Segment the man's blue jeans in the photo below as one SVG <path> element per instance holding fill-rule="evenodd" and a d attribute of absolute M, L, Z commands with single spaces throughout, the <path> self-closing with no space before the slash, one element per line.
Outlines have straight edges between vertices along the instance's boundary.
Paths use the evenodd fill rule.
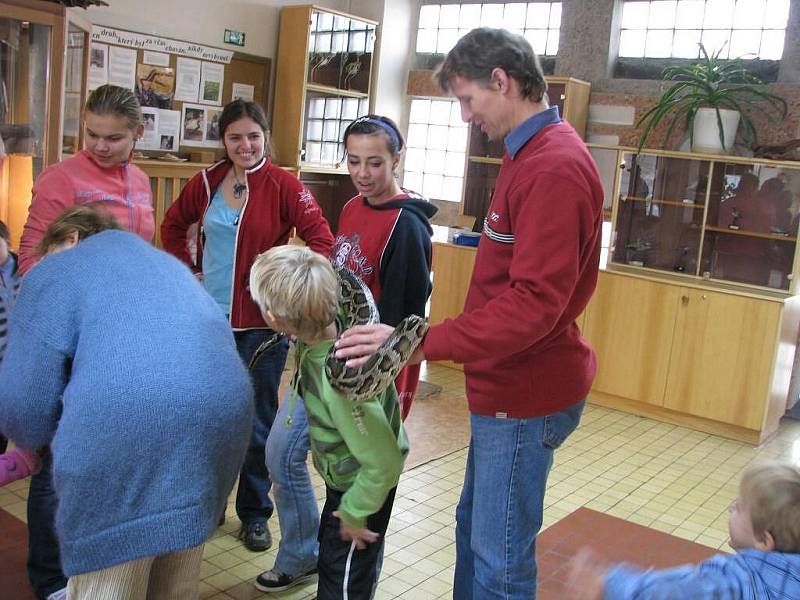
<path fill-rule="evenodd" d="M 319 528 L 320 516 L 306 462 L 310 446 L 306 414 L 302 398 L 290 389 L 280 404 L 274 423 L 267 440 L 266 451 L 266 461 L 273 487 L 274 500 L 278 510 L 281 538 L 274 568 L 284 574 L 296 576 L 316 567 L 319 547 L 317 536 Z"/>
<path fill-rule="evenodd" d="M 471 414 L 471 437 L 463 489 L 456 511 L 456 561 L 453 597 L 459 600 L 532 600 L 536 598 L 536 573 L 535 548 L 536 536 L 542 524 L 543 506 L 547 477 L 553 461 L 553 453 L 578 425 L 586 401 L 582 401 L 561 412 L 541 417 L 523 419 L 497 418 Z"/>
<path fill-rule="evenodd" d="M 250 372 L 254 389 L 255 411 L 252 434 L 240 473 L 236 499 L 236 512 L 242 524 L 254 521 L 266 522 L 273 513 L 273 504 L 268 495 L 271 485 L 265 462 L 265 443 L 276 415 L 278 390 L 288 351 L 288 341 L 284 339 L 264 354 Z M 260 343 L 274 333 L 268 329 L 254 329 L 233 332 L 238 351 L 246 366 Z"/>
<path fill-rule="evenodd" d="M 58 502 L 52 479 L 52 458 L 49 453 L 42 460 L 42 470 L 31 478 L 27 503 L 28 539 L 29 546 L 27 568 L 30 582 L 38 598 L 44 599 L 50 594 L 67 586 L 67 580 L 61 569 L 59 545 L 55 528 L 55 518 Z"/>

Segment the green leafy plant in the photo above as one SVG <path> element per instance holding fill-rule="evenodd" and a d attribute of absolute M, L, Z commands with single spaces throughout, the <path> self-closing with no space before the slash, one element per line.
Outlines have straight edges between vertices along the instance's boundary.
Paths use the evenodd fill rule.
<path fill-rule="evenodd" d="M 671 118 L 665 139 L 667 140 L 682 121 L 693 143 L 693 122 L 700 108 L 715 108 L 720 141 L 726 147 L 720 109 L 728 109 L 740 112 L 740 128 L 742 139 L 750 146 L 758 139 L 752 119 L 742 109 L 765 103 L 784 118 L 789 111 L 785 100 L 765 89 L 763 81 L 748 71 L 741 58 L 719 59 L 725 45 L 710 55 L 700 43 L 701 61 L 689 66 L 673 66 L 665 68 L 662 74 L 663 79 L 676 82 L 661 96 L 656 105 L 641 116 L 636 124 L 637 128 L 644 125 L 639 144 L 639 151 L 643 148 L 652 130 L 667 118 Z M 769 111 L 763 112 L 771 122 L 777 122 Z"/>

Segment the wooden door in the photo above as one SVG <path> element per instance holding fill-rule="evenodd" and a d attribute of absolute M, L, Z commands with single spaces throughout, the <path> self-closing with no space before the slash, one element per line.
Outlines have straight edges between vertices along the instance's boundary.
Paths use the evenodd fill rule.
<path fill-rule="evenodd" d="M 598 371 L 592 390 L 654 405 L 661 406 L 663 402 L 679 294 L 676 286 L 609 272 L 601 272 L 596 291 L 585 313 L 583 335 L 591 344 L 598 356 Z"/>
<path fill-rule="evenodd" d="M 764 417 L 782 305 L 780 302 L 697 289 L 681 288 L 669 375 L 664 407 L 681 412 L 755 430 L 761 430 Z"/>

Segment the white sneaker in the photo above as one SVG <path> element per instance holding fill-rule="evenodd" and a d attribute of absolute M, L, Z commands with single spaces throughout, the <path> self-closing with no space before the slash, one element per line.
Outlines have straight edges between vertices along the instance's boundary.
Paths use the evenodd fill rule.
<path fill-rule="evenodd" d="M 47 596 L 47 600 L 68 600 L 67 589 L 66 587 L 54 592 Z"/>

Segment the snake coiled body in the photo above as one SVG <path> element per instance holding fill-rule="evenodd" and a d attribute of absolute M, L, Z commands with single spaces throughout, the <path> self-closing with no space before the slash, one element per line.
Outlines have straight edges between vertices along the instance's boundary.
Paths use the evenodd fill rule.
<path fill-rule="evenodd" d="M 427 327 L 425 319 L 416 315 L 410 315 L 400 322 L 389 337 L 368 360 L 365 364 L 357 368 L 347 367 L 344 359 L 335 358 L 335 346 L 332 346 L 326 358 L 325 369 L 328 379 L 332 386 L 355 403 L 362 402 L 377 395 L 391 384 L 424 337 Z M 344 314 L 341 332 L 354 326 L 379 323 L 379 315 L 370 290 L 352 271 L 342 267 L 334 267 L 340 284 L 340 297 L 342 310 Z M 282 334 L 277 333 L 261 344 L 252 357 L 249 367 L 253 367 L 261 355 L 283 338 Z"/>

